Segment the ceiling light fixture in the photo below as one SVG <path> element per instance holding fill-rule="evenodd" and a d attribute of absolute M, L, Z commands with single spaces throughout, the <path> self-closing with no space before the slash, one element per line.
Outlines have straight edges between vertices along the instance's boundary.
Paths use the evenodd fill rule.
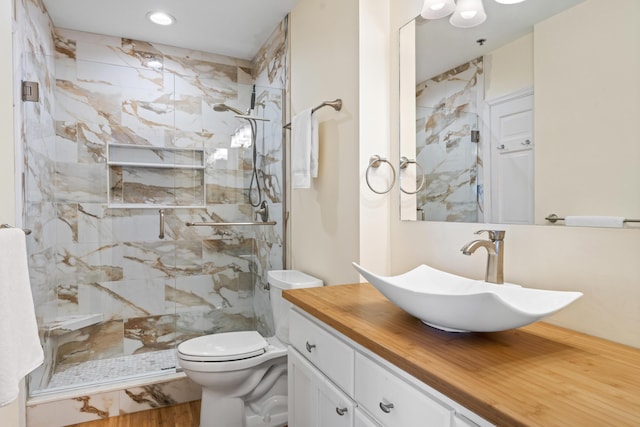
<path fill-rule="evenodd" d="M 458 0 L 456 8 L 449 21 L 451 25 L 461 28 L 469 28 L 477 26 L 481 24 L 486 20 L 487 16 L 484 10 L 482 0 Z"/>
<path fill-rule="evenodd" d="M 481 24 L 486 20 L 487 16 L 485 12 L 482 0 L 458 0 L 457 3 L 453 0 L 425 0 L 421 14 L 422 17 L 430 20 L 442 18 L 451 15 L 449 21 L 451 25 L 461 28 L 469 28 L 477 26 Z M 526 0 L 494 0 L 502 4 L 517 4 Z"/>
<path fill-rule="evenodd" d="M 456 5 L 454 0 L 425 0 L 423 8 L 421 14 L 425 19 L 437 19 L 442 18 L 451 14 L 456 9 Z"/>
<path fill-rule="evenodd" d="M 152 11 L 147 13 L 147 19 L 156 24 L 166 26 L 171 25 L 175 22 L 175 18 L 169 14 L 165 12 L 159 11 Z"/>

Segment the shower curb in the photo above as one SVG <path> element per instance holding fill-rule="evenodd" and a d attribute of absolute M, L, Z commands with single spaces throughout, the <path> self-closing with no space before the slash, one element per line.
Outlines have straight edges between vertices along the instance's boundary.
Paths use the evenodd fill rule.
<path fill-rule="evenodd" d="M 185 373 L 179 372 L 166 375 L 150 376 L 95 387 L 78 389 L 32 397 L 27 400 L 26 409 L 27 427 L 47 426 L 52 427 L 61 427 L 78 423 L 104 419 L 114 416 L 143 411 L 201 399 L 201 387 L 186 377 Z"/>

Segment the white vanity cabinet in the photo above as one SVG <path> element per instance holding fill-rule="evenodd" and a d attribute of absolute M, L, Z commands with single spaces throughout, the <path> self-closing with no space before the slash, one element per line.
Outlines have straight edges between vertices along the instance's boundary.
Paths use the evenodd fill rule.
<path fill-rule="evenodd" d="M 374 421 L 363 412 L 360 408 L 356 408 L 355 411 L 355 427 L 381 427 L 380 424 L 379 424 Z"/>
<path fill-rule="evenodd" d="M 291 345 L 339 387 L 352 397 L 354 393 L 354 360 L 355 350 L 345 342 L 317 324 L 295 311 L 291 311 L 289 335 Z"/>
<path fill-rule="evenodd" d="M 492 425 L 446 397 L 318 320 L 293 308 L 290 314 L 290 335 L 288 385 L 289 427 L 440 427 L 463 427 L 490 426 Z"/>
<path fill-rule="evenodd" d="M 354 427 L 356 403 L 330 381 L 297 351 L 291 348 L 288 355 L 288 388 L 289 426 L 310 427 Z"/>

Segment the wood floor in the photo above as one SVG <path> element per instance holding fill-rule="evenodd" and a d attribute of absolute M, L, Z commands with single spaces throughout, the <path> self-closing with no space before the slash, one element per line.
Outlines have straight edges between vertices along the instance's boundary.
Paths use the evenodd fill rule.
<path fill-rule="evenodd" d="M 198 427 L 200 416 L 200 400 L 156 409 L 128 414 L 95 421 L 77 424 L 68 427 Z"/>

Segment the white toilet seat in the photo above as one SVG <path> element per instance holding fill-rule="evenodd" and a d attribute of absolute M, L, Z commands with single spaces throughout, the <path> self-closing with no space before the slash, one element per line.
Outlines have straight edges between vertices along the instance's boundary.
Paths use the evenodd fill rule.
<path fill-rule="evenodd" d="M 178 351 L 182 359 L 186 360 L 204 362 L 221 362 L 245 359 L 253 357 L 265 353 L 268 345 L 267 341 L 256 331 L 240 331 L 238 332 L 232 332 L 212 334 L 191 339 L 181 343 L 178 347 Z"/>
<path fill-rule="evenodd" d="M 190 341 L 201 340 L 191 344 L 198 345 L 208 341 L 199 339 L 203 338 L 208 338 L 214 340 L 218 334 L 195 338 L 184 342 L 178 346 L 178 357 L 180 366 L 184 369 L 199 372 L 216 372 L 233 371 L 255 367 L 269 360 L 281 357 L 286 356 L 287 352 L 286 346 L 274 337 L 264 338 L 254 331 L 249 331 L 255 333 L 266 344 L 263 348 L 257 351 L 254 349 L 250 351 L 238 351 L 228 350 L 228 353 L 241 353 L 227 358 L 214 355 L 208 356 L 188 354 L 196 352 L 187 345 Z M 256 340 L 253 342 L 261 342 L 255 337 L 244 337 L 248 340 Z M 232 332 L 227 334 L 241 334 L 241 332 Z M 229 338 L 233 339 L 239 337 L 223 337 L 224 339 Z"/>

